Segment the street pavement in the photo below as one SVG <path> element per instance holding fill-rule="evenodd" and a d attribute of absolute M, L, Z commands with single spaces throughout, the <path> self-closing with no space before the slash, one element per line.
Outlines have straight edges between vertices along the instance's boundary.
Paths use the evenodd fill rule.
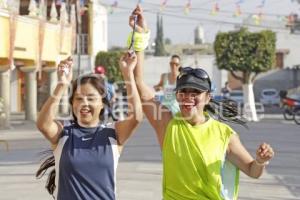
<path fill-rule="evenodd" d="M 270 143 L 274 148 L 276 152 L 275 157 L 267 168 L 263 176 L 259 179 L 252 179 L 242 174 L 241 172 L 239 200 L 300 200 L 300 126 L 293 123 L 285 121 L 278 116 L 273 118 L 269 117 L 257 123 L 249 123 L 249 129 L 234 125 L 235 130 L 240 134 L 242 141 L 248 150 L 254 155 L 256 147 L 263 141 Z M 0 142 L 0 200 L 49 200 L 53 198 L 48 195 L 44 187 L 46 177 L 39 180 L 35 178 L 34 174 L 38 167 L 41 157 L 39 154 L 41 151 L 49 149 L 49 144 L 37 130 L 32 123 L 17 121 L 10 130 L 0 130 L 0 139 L 8 140 L 9 150 L 6 151 L 4 144 Z M 161 179 L 162 175 L 161 154 L 152 129 L 146 119 L 140 126 L 134 135 L 126 145 L 120 159 L 117 177 L 117 187 L 118 199 L 123 200 L 161 200 Z"/>

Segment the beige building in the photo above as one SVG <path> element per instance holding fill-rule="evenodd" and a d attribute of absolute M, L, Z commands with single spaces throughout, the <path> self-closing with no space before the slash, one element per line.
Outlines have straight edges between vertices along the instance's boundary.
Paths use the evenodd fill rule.
<path fill-rule="evenodd" d="M 88 64 L 80 62 L 83 65 L 87 65 L 91 68 L 96 53 L 100 50 L 107 50 L 107 36 L 106 31 L 107 21 L 106 10 L 100 5 L 94 5 L 93 1 L 86 1 L 86 11 L 81 15 L 76 15 L 75 5 L 71 0 L 69 4 L 62 3 L 58 5 L 53 1 L 40 0 L 39 6 L 35 0 L 0 0 L 0 98 L 4 101 L 5 126 L 9 126 L 10 116 L 11 112 L 25 112 L 25 120 L 30 120 L 35 121 L 37 116 L 38 111 L 45 98 L 49 96 L 57 83 L 56 68 L 59 61 L 71 55 L 75 58 L 79 48 L 81 52 L 81 59 L 86 59 Z M 76 16 L 82 20 L 81 35 L 76 34 Z M 67 97 L 61 107 L 62 114 L 68 112 L 68 106 Z M 94 36 L 100 31 L 102 35 L 101 42 L 97 42 Z M 92 28 L 100 22 L 103 27 Z M 99 20 L 94 23 L 95 19 L 100 17 L 104 21 Z M 76 45 L 77 40 L 81 40 L 80 45 Z M 95 16 L 95 9 L 98 9 Z"/>

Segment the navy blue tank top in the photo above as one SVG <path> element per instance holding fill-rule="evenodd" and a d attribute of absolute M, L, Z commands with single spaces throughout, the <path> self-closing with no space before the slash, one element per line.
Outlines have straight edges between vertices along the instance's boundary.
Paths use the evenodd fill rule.
<path fill-rule="evenodd" d="M 100 125 L 98 127 L 88 128 L 81 127 L 76 123 L 72 122 L 64 126 L 58 145 L 54 151 L 55 158 L 56 180 L 56 192 L 55 190 L 56 199 L 61 200 L 116 200 L 116 170 L 119 157 L 119 153 L 116 138 L 116 134 L 114 128 L 108 126 Z"/>

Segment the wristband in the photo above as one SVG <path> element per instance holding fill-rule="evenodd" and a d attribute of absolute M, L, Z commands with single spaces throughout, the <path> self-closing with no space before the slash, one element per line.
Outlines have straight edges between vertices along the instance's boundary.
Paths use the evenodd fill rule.
<path fill-rule="evenodd" d="M 150 35 L 150 30 L 146 31 L 148 32 L 143 33 L 135 32 L 134 35 L 134 42 L 133 47 L 134 51 L 138 51 L 136 52 L 142 51 L 146 49 L 149 43 Z M 127 42 L 127 46 L 129 49 L 130 43 L 131 45 L 131 40 L 133 32 L 131 32 L 128 37 Z"/>
<path fill-rule="evenodd" d="M 261 166 L 265 166 L 269 164 L 269 161 L 267 161 L 262 163 L 258 162 L 256 159 L 254 160 L 256 165 Z"/>

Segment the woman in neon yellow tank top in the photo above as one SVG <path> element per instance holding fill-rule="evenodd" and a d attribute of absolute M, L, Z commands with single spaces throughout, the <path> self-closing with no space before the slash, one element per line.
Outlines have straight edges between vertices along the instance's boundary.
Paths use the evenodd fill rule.
<path fill-rule="evenodd" d="M 154 100 L 154 91 L 144 83 L 142 71 L 143 51 L 137 51 L 138 61 L 135 71 L 135 79 L 143 104 L 144 113 L 155 130 L 162 151 L 163 159 L 163 200 L 232 200 L 237 199 L 239 170 L 241 170 L 250 177 L 259 178 L 268 162 L 274 155 L 273 149 L 268 144 L 264 143 L 258 146 L 255 160 L 249 153 L 241 143 L 237 134 L 227 125 L 211 117 L 212 114 L 218 116 L 221 120 L 243 124 L 244 122 L 238 119 L 235 107 L 231 102 L 223 102 L 222 110 L 218 110 L 222 114 L 218 114 L 216 107 L 219 108 L 220 104 L 211 98 L 211 82 L 207 73 L 202 69 L 182 68 L 176 82 L 176 98 L 180 106 L 180 111 L 174 117 L 168 109 L 163 109 L 159 102 Z M 145 22 L 140 6 L 132 13 L 138 16 L 138 24 L 142 34 L 145 27 Z"/>

